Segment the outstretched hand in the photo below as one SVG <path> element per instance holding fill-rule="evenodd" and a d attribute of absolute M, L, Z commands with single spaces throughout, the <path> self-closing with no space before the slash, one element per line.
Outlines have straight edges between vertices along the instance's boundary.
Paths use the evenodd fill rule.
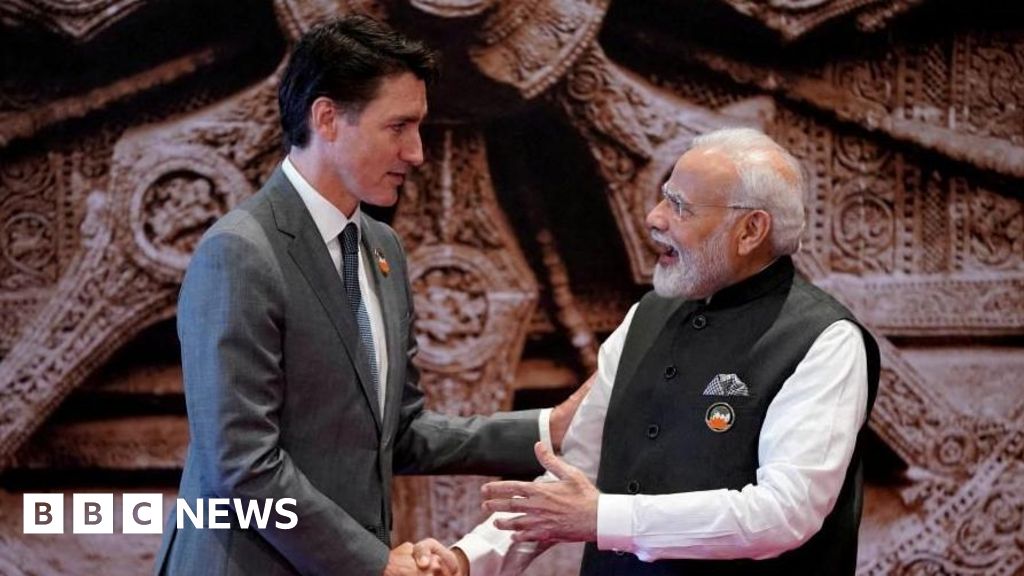
<path fill-rule="evenodd" d="M 586 381 L 568 398 L 554 408 L 551 413 L 549 425 L 552 445 L 556 453 L 561 451 L 564 437 L 578 408 L 592 387 L 596 379 L 596 372 Z"/>
<path fill-rule="evenodd" d="M 581 471 L 558 458 L 542 443 L 535 444 L 535 452 L 539 461 L 559 481 L 551 482 L 534 482 L 500 481 L 487 483 L 481 488 L 484 499 L 483 508 L 489 512 L 510 512 L 521 514 L 512 518 L 495 520 L 495 526 L 501 529 L 516 531 L 511 538 L 515 541 L 562 542 L 597 541 L 597 509 L 599 492 Z"/>

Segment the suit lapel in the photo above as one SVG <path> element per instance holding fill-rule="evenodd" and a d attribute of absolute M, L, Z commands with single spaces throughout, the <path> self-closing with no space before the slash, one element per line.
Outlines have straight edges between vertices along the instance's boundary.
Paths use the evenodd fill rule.
<path fill-rule="evenodd" d="M 373 387 L 368 360 L 362 349 L 358 333 L 358 327 L 344 296 L 344 287 L 316 225 L 301 199 L 279 167 L 268 182 L 275 219 L 279 230 L 292 237 L 288 251 L 325 310 L 335 328 L 354 367 L 379 431 L 382 429 L 382 419 L 376 395 Z"/>
<path fill-rule="evenodd" d="M 388 363 L 388 372 L 386 382 L 386 408 L 385 428 L 390 430 L 389 421 L 396 412 L 388 408 L 400 405 L 400 400 L 395 396 L 401 394 L 401 378 L 405 371 L 405 348 L 401 345 L 405 340 L 405 335 L 400 333 L 401 321 L 401 311 L 406 309 L 404 302 L 404 282 L 397 277 L 396 270 L 391 269 L 388 275 L 384 275 L 378 255 L 383 256 L 389 267 L 396 266 L 401 255 L 393 252 L 391 248 L 394 244 L 380 224 L 363 214 L 361 224 L 363 247 L 375 291 L 379 299 L 385 332 Z"/>

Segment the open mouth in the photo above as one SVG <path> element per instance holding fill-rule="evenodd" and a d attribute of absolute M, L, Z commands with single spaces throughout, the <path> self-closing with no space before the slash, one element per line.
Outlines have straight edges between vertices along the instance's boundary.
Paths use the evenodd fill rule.
<path fill-rule="evenodd" d="M 661 241 L 655 236 L 653 240 L 658 250 L 658 261 L 662 264 L 672 264 L 678 257 L 678 253 L 674 246 L 668 243 Z"/>
<path fill-rule="evenodd" d="M 397 180 L 398 184 L 403 184 L 406 177 L 404 173 L 394 172 L 388 172 L 387 175 L 392 178 Z"/>

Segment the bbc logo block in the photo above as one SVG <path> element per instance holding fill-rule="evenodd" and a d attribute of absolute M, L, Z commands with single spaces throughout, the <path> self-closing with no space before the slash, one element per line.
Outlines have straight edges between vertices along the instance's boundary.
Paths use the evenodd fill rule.
<path fill-rule="evenodd" d="M 162 534 L 163 510 L 163 498 L 161 494 L 131 494 L 127 493 L 122 496 L 122 532 L 126 534 Z"/>
<path fill-rule="evenodd" d="M 64 530 L 64 495 L 60 493 L 53 494 L 41 493 L 25 493 L 23 499 L 23 534 L 62 534 Z"/>
<path fill-rule="evenodd" d="M 74 493 L 71 498 L 72 520 L 71 532 L 75 534 L 113 534 L 116 511 L 113 493 Z M 64 519 L 65 495 L 60 493 L 25 493 L 23 497 L 23 534 L 61 534 L 65 532 Z M 158 493 L 148 493 L 132 494 L 128 493 L 121 496 L 121 532 L 128 534 L 158 534 L 162 533 L 163 507 L 163 496 Z"/>

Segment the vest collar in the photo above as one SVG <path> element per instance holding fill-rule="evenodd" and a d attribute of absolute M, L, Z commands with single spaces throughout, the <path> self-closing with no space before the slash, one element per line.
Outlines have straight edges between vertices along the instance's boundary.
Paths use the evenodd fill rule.
<path fill-rule="evenodd" d="M 775 289 L 784 283 L 792 281 L 795 272 L 792 260 L 789 256 L 782 256 L 764 269 L 748 278 L 719 291 L 712 296 L 707 306 L 709 308 L 726 308 L 739 305 L 753 300 Z"/>

